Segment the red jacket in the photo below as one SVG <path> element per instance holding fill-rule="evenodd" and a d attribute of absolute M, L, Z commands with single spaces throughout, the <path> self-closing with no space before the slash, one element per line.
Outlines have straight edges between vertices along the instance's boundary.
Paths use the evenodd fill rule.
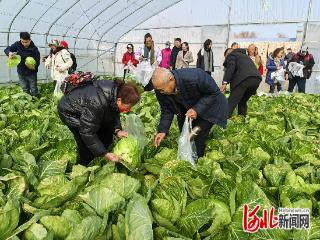
<path fill-rule="evenodd" d="M 130 60 L 131 62 L 134 66 L 137 66 L 138 62 L 139 63 L 135 58 L 135 53 L 133 52 L 130 54 L 129 52 L 125 52 L 127 53 L 124 53 L 122 60 L 122 63 L 126 66 Z"/>

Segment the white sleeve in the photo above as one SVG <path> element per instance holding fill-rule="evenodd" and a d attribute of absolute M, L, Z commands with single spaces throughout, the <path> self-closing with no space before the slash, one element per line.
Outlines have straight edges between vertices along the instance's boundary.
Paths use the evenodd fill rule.
<path fill-rule="evenodd" d="M 45 67 L 49 69 L 51 68 L 52 60 L 51 54 L 50 56 L 49 54 L 45 61 Z"/>
<path fill-rule="evenodd" d="M 61 71 L 65 71 L 69 69 L 73 64 L 73 63 L 70 53 L 66 50 L 62 50 L 61 53 L 61 57 L 63 58 L 64 64 L 63 63 L 60 67 Z"/>

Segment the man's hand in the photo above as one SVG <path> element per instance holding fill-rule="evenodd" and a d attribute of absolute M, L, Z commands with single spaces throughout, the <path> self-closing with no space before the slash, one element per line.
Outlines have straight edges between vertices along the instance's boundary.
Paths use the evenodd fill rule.
<path fill-rule="evenodd" d="M 113 153 L 108 153 L 106 154 L 105 154 L 104 158 L 109 161 L 115 162 L 119 162 L 120 161 L 120 157 Z"/>
<path fill-rule="evenodd" d="M 220 90 L 223 94 L 226 90 L 227 85 L 226 84 L 222 84 L 220 87 Z"/>
<path fill-rule="evenodd" d="M 144 60 L 144 56 L 143 55 L 139 57 L 139 61 L 143 61 Z"/>
<path fill-rule="evenodd" d="M 157 135 L 155 137 L 154 141 L 154 145 L 157 147 L 159 147 L 162 140 L 165 138 L 166 134 L 164 133 L 157 133 Z"/>
<path fill-rule="evenodd" d="M 9 52 L 9 56 L 8 54 L 9 59 L 13 58 L 16 54 L 15 52 Z"/>
<path fill-rule="evenodd" d="M 120 131 L 117 132 L 117 137 L 120 138 L 127 138 L 128 136 L 128 132 L 120 130 Z"/>
<path fill-rule="evenodd" d="M 188 117 L 190 117 L 192 119 L 196 119 L 197 117 L 197 113 L 194 109 L 190 108 L 185 115 Z"/>

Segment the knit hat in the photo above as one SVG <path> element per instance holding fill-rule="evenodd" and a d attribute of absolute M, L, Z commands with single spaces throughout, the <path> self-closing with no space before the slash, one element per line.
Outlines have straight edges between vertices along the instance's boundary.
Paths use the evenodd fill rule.
<path fill-rule="evenodd" d="M 61 41 L 60 44 L 60 46 L 65 47 L 63 48 L 68 49 L 68 43 L 65 41 Z"/>
<path fill-rule="evenodd" d="M 61 45 L 60 44 L 59 40 L 55 39 L 52 39 L 50 43 L 48 44 L 50 48 L 50 46 L 55 46 L 57 47 Z"/>

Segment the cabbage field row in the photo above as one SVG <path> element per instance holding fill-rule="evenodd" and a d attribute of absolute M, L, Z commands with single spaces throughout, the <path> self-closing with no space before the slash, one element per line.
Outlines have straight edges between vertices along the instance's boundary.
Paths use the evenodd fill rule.
<path fill-rule="evenodd" d="M 120 164 L 116 164 L 97 158 L 87 167 L 76 164 L 76 147 L 71 134 L 58 118 L 51 85 L 40 85 L 41 99 L 34 99 L 21 92 L 18 87 L 0 88 L 0 240 L 6 239 L 47 240 L 56 239 L 79 240 L 150 240 L 199 239 L 214 240 L 254 239 L 295 240 L 320 239 L 320 100 L 319 96 L 297 94 L 273 97 L 254 97 L 250 102 L 248 118 L 233 116 L 225 130 L 215 127 L 210 134 L 205 157 L 201 158 L 194 167 L 187 162 L 176 159 L 178 131 L 176 123 L 171 128 L 170 134 L 159 149 L 152 146 L 152 141 L 159 119 L 159 108 L 153 93 L 144 93 L 141 101 L 133 110 L 142 119 L 149 142 L 141 155 L 141 162 L 136 170 L 130 171 Z M 311 212 L 311 228 L 304 230 L 260 230 L 254 234 L 244 232 L 242 227 L 243 209 L 245 203 L 252 209 L 258 204 L 263 208 L 268 209 L 272 207 L 309 208 Z"/>

